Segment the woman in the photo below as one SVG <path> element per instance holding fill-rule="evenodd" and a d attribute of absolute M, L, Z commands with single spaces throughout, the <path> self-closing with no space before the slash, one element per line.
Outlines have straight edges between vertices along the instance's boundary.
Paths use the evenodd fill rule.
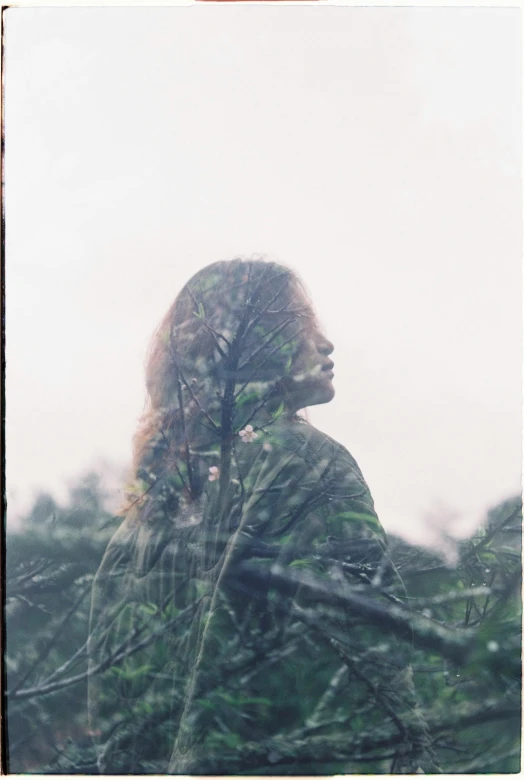
<path fill-rule="evenodd" d="M 323 774 L 338 771 L 414 771 L 423 760 L 425 731 L 416 713 L 406 662 L 397 642 L 386 646 L 384 634 L 344 603 L 344 593 L 372 592 L 377 601 L 384 598 L 385 536 L 375 512 L 370 492 L 353 457 L 340 445 L 305 422 L 296 412 L 309 405 L 327 403 L 334 397 L 332 344 L 323 336 L 302 285 L 291 270 L 271 262 L 233 260 L 204 267 L 184 286 L 154 337 L 147 369 L 149 408 L 135 439 L 134 480 L 124 521 L 109 545 L 94 583 L 90 643 L 90 729 L 97 737 L 101 773 Z"/>

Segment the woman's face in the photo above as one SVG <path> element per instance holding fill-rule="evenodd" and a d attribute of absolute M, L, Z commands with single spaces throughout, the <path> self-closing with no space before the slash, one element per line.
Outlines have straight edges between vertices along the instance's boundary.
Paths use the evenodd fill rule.
<path fill-rule="evenodd" d="M 334 351 L 334 346 L 323 334 L 317 324 L 309 304 L 301 292 L 301 298 L 304 304 L 311 312 L 309 319 L 304 319 L 305 329 L 300 335 L 290 373 L 285 381 L 286 387 L 286 406 L 292 414 L 303 407 L 327 403 L 333 399 L 335 392 L 333 385 L 333 374 L 334 362 L 328 357 Z"/>

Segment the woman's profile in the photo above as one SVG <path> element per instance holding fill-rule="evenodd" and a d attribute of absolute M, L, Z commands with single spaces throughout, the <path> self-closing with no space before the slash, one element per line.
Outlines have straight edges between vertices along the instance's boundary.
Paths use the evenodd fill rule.
<path fill-rule="evenodd" d="M 425 730 L 417 717 L 408 667 L 400 648 L 347 608 L 316 597 L 308 578 L 325 588 L 374 589 L 375 596 L 387 566 L 385 534 L 375 512 L 370 491 L 354 459 L 344 447 L 296 415 L 304 407 L 330 402 L 334 395 L 332 345 L 319 328 L 313 307 L 295 273 L 274 262 L 234 259 L 205 266 L 183 288 L 155 333 L 147 366 L 148 408 L 135 438 L 134 476 L 124 520 L 109 545 L 94 583 L 90 635 L 90 729 L 96 737 L 101 774 L 331 774 L 335 772 L 409 772 L 424 764 Z M 374 754 L 365 748 L 375 740 Z"/>

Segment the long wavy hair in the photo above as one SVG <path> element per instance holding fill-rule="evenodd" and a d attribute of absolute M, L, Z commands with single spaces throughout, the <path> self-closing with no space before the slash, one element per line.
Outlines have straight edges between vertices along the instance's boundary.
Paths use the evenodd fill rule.
<path fill-rule="evenodd" d="M 176 511 L 182 494 L 186 503 L 194 502 L 200 495 L 211 464 L 226 470 L 232 441 L 239 431 L 272 412 L 273 417 L 289 413 L 286 404 L 294 358 L 304 336 L 316 326 L 315 315 L 303 285 L 293 270 L 274 262 L 257 259 L 235 259 L 214 263 L 198 271 L 184 286 L 154 334 L 146 367 L 147 408 L 134 439 L 133 482 L 127 498 L 135 501 L 159 484 L 166 493 L 166 481 L 171 483 L 172 509 Z"/>

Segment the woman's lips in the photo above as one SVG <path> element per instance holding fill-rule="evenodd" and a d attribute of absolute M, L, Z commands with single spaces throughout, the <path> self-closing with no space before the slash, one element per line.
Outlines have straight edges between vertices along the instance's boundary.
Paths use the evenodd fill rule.
<path fill-rule="evenodd" d="M 325 373 L 331 380 L 334 376 L 334 373 L 332 369 L 334 368 L 334 364 L 333 362 L 329 362 L 322 367 L 322 373 Z"/>

